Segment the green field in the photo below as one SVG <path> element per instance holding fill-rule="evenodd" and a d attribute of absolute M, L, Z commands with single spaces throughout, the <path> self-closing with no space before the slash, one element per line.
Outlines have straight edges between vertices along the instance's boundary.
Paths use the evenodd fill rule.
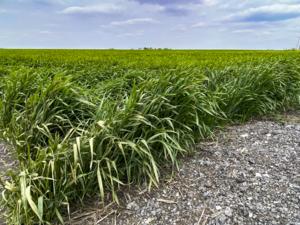
<path fill-rule="evenodd" d="M 300 51 L 248 51 L 220 50 L 216 51 L 178 50 L 2 50 L 0 52 L 0 138 L 8 144 L 19 162 L 19 167 L 8 173 L 10 180 L 6 182 L 1 204 L 5 207 L 7 223 L 14 224 L 63 223 L 72 204 L 83 202 L 88 197 L 98 195 L 106 205 L 110 200 L 118 202 L 118 189 L 123 186 L 140 184 L 146 181 L 150 188 L 158 184 L 162 170 L 166 168 L 176 168 L 181 157 L 194 151 L 194 144 L 212 135 L 215 129 L 234 122 L 242 122 L 254 117 L 273 114 L 284 110 L 297 108 L 300 104 Z"/>

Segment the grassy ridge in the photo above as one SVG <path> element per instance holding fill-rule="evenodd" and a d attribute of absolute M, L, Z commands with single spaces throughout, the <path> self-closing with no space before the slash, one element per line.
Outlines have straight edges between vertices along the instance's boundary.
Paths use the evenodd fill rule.
<path fill-rule="evenodd" d="M 98 193 L 104 202 L 110 192 L 114 200 L 119 201 L 116 192 L 121 185 L 138 184 L 146 181 L 150 187 L 158 184 L 161 170 L 167 165 L 176 167 L 181 156 L 193 151 L 195 143 L 211 134 L 215 128 L 237 120 L 243 121 L 255 116 L 264 115 L 289 107 L 299 107 L 300 79 L 299 54 L 294 52 L 216 51 L 199 52 L 195 51 L 123 51 L 100 52 L 86 51 L 48 51 L 40 52 L 35 50 L 15 52 L 6 50 L 0 64 L 0 127 L 2 137 L 10 143 L 16 152 L 20 165 L 19 169 L 10 173 L 11 181 L 6 183 L 2 200 L 7 210 L 7 221 L 11 224 L 23 224 L 50 223 L 54 220 L 62 222 L 64 216 L 68 211 L 71 204 Z M 47 53 L 47 57 L 42 56 Z"/>

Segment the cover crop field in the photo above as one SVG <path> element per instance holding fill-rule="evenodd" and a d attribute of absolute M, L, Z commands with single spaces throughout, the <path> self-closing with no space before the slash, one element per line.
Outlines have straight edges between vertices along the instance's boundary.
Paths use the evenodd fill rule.
<path fill-rule="evenodd" d="M 6 211 L 6 219 L 9 224 L 42 224 L 63 223 L 67 220 L 70 207 L 96 195 L 106 204 L 110 201 L 118 201 L 118 190 L 123 186 L 147 182 L 150 188 L 158 184 L 162 170 L 168 167 L 176 169 L 182 156 L 193 152 L 196 143 L 212 135 L 215 129 L 234 122 L 242 122 L 254 117 L 261 116 L 299 107 L 300 103 L 300 55 L 298 51 L 253 51 L 135 50 L 4 50 L 0 51 L 0 139 L 13 151 L 18 162 L 18 167 L 7 173 L 9 180 L 3 182 L 2 205 Z"/>

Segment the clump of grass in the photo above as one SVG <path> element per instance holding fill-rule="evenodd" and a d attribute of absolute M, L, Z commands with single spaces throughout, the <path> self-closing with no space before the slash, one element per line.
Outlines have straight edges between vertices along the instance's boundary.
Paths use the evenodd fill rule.
<path fill-rule="evenodd" d="M 232 120 L 240 120 L 244 121 L 251 117 L 256 116 L 265 115 L 285 107 L 289 107 L 293 104 L 299 102 L 297 99 L 299 95 L 299 69 L 296 65 L 296 63 L 288 63 L 281 61 L 271 63 L 263 63 L 257 66 L 230 67 L 220 71 L 209 71 L 207 74 L 209 82 L 207 84 L 208 89 L 214 92 L 214 95 L 218 96 L 220 101 L 219 105 L 222 111 Z"/>
<path fill-rule="evenodd" d="M 49 135 L 65 137 L 70 129 L 76 128 L 76 132 L 82 130 L 90 123 L 93 117 L 94 105 L 85 100 L 83 90 L 75 86 L 70 77 L 66 76 L 62 73 L 57 74 L 50 77 L 46 74 L 36 74 L 33 70 L 21 69 L 6 76 L 1 79 L 1 89 L 2 91 L 0 109 L 1 117 L 1 126 L 4 130 L 3 134 L 5 138 L 11 140 L 18 151 L 18 155 L 25 158 L 34 157 L 35 152 L 34 148 L 38 146 L 44 146 L 48 145 Z M 26 154 L 30 151 L 30 155 Z"/>
<path fill-rule="evenodd" d="M 295 62 L 264 62 L 254 67 L 242 66 L 209 71 L 205 74 L 194 68 L 159 70 L 149 74 L 127 73 L 124 77 L 102 81 L 103 85 L 83 88 L 69 76 L 59 73 L 49 77 L 26 69 L 5 75 L 0 86 L 1 95 L 0 108 L 1 129 L 3 129 L 3 137 L 9 140 L 17 151 L 20 163 L 20 169 L 10 174 L 11 180 L 4 185 L 3 202 L 7 209 L 7 220 L 9 224 L 30 224 L 59 222 L 63 224 L 64 216 L 68 215 L 71 202 L 81 201 L 88 196 L 94 196 L 97 191 L 102 200 L 110 193 L 114 201 L 118 202 L 117 190 L 120 186 L 148 182 L 149 188 L 158 184 L 161 170 L 167 165 L 177 168 L 180 157 L 194 150 L 194 143 L 212 134 L 214 128 L 234 120 L 244 121 L 252 116 L 263 115 L 299 103 L 300 83 L 300 71 Z"/>

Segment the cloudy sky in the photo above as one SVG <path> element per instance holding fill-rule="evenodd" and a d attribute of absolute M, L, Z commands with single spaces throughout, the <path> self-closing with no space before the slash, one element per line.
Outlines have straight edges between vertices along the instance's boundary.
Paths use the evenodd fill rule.
<path fill-rule="evenodd" d="M 300 36 L 300 0 L 0 0 L 0 48 L 111 48 L 128 48 L 151 47 L 214 49 L 283 49 L 296 47 L 297 41 Z"/>

